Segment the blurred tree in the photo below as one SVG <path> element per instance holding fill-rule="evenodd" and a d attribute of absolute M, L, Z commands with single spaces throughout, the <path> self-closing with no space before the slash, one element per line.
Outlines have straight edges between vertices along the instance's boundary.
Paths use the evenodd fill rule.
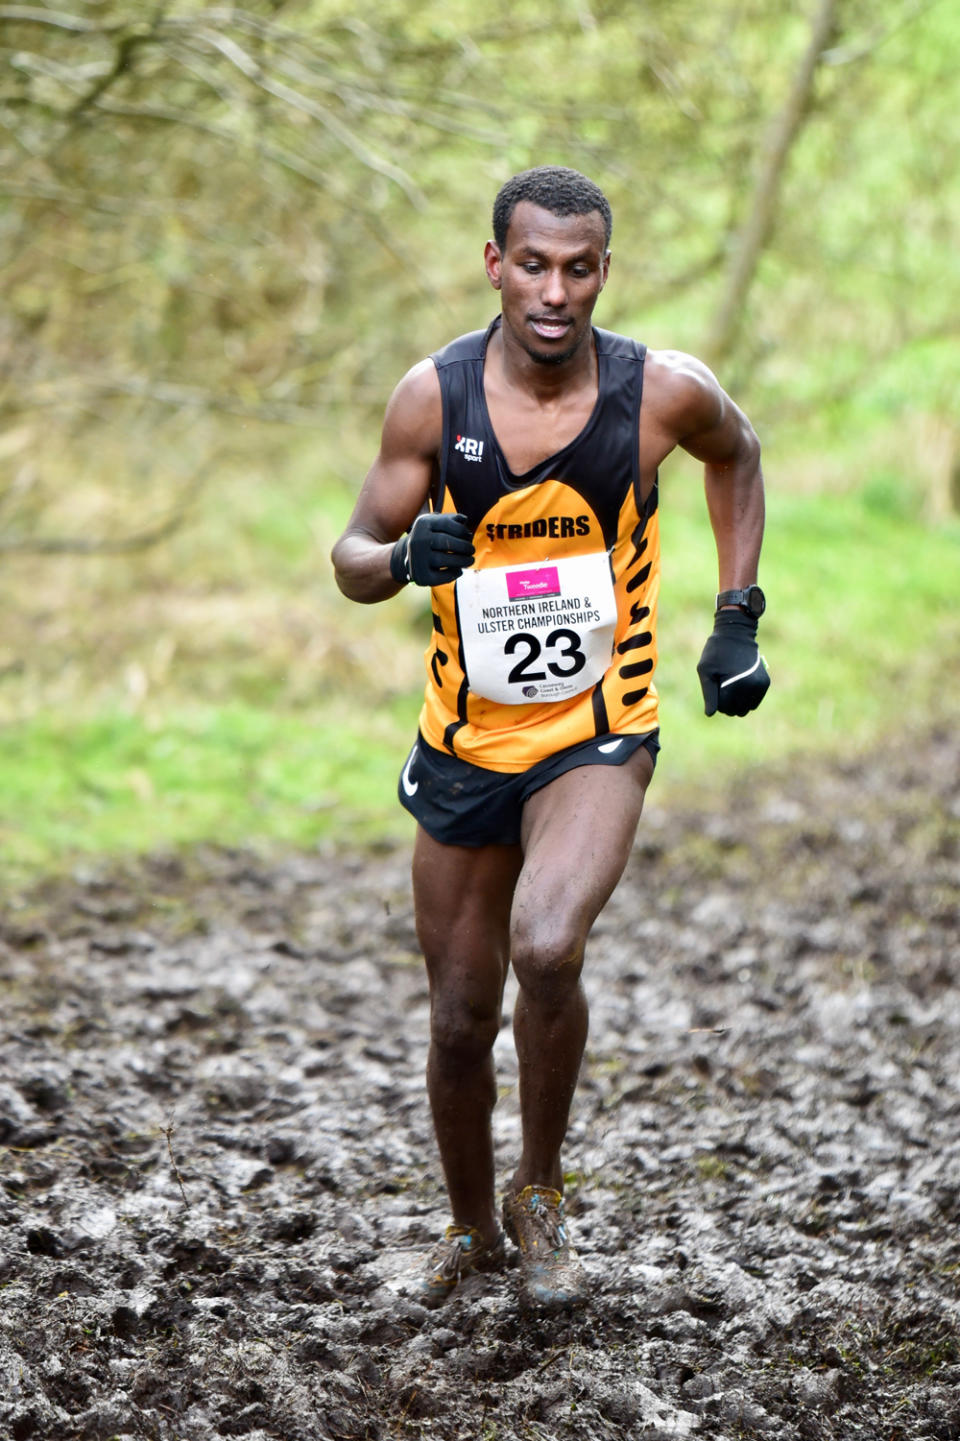
<path fill-rule="evenodd" d="M 216 7 L 178 0 L 65 0 L 64 7 L 0 4 L 0 192 L 7 201 L 0 215 L 0 410 L 19 436 L 32 416 L 35 436 L 67 433 L 90 457 L 111 427 L 141 503 L 159 455 L 181 454 L 181 494 L 193 493 L 195 465 L 222 439 L 211 413 L 336 430 L 342 414 L 378 410 L 399 369 L 491 311 L 478 264 L 493 191 L 510 171 L 547 160 L 575 164 L 597 175 L 614 203 L 616 272 L 602 319 L 657 343 L 709 350 L 756 407 L 802 414 L 851 392 L 947 414 L 950 400 L 937 345 L 956 353 L 957 142 L 950 41 L 960 41 L 956 12 L 925 0 L 811 0 L 809 15 L 762 0 L 724 0 L 707 10 L 693 0 L 559 0 L 547 15 L 535 0 L 493 0 L 479 13 L 464 0 L 384 0 L 370 21 L 344 0 L 259 0 Z M 49 496 L 15 444 L 5 502 L 8 544 L 34 543 Z M 146 535 L 163 532 L 184 509 L 163 480 Z"/>
<path fill-rule="evenodd" d="M 816 72 L 837 22 L 839 0 L 822 0 L 812 23 L 810 35 L 782 107 L 774 117 L 763 151 L 762 161 L 753 190 L 746 220 L 731 249 L 725 288 L 707 342 L 707 353 L 714 365 L 726 359 L 734 347 L 743 317 L 745 302 L 755 276 L 760 257 L 770 238 L 790 151 L 811 109 Z"/>

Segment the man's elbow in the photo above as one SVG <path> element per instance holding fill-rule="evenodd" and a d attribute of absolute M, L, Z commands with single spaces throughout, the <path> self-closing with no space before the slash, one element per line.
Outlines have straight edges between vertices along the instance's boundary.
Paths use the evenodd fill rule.
<path fill-rule="evenodd" d="M 737 464 L 745 470 L 754 470 L 761 473 L 761 446 L 759 438 L 750 421 L 743 415 L 741 423 L 737 451 Z"/>
<path fill-rule="evenodd" d="M 337 587 L 346 598 L 361 604 L 372 604 L 390 597 L 400 589 L 391 576 L 382 574 L 382 564 L 375 552 L 382 549 L 377 543 L 348 531 L 333 546 L 330 557 Z"/>
<path fill-rule="evenodd" d="M 334 565 L 334 578 L 339 591 L 347 598 L 353 600 L 359 599 L 355 593 L 350 578 Z"/>
<path fill-rule="evenodd" d="M 346 598 L 359 601 L 362 597 L 358 592 L 358 576 L 356 566 L 351 563 L 351 548 L 348 535 L 343 535 L 334 545 L 329 556 L 337 587 Z"/>

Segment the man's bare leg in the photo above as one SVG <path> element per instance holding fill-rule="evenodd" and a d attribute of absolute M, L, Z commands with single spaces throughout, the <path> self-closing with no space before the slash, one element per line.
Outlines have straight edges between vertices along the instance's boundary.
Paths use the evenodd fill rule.
<path fill-rule="evenodd" d="M 523 1150 L 511 1187 L 516 1193 L 529 1185 L 544 1185 L 563 1193 L 561 1153 L 587 1035 L 588 1008 L 580 977 L 588 932 L 620 879 L 630 853 L 654 763 L 643 747 L 620 767 L 586 766 L 569 771 L 531 797 L 524 808 L 523 833 L 524 862 L 515 889 L 511 923 L 512 959 L 520 987 L 514 1015 L 514 1029 L 519 1065 Z"/>
<path fill-rule="evenodd" d="M 503 988 L 509 964 L 510 907 L 522 857 L 519 846 L 458 847 L 440 844 L 419 828 L 414 853 L 413 878 L 418 937 L 426 962 L 431 994 L 431 1036 L 426 1081 L 454 1224 L 476 1228 L 488 1243 L 500 1233 L 494 1202 L 495 1184 L 491 1116 L 497 1093 L 491 1052 L 499 1029 Z"/>

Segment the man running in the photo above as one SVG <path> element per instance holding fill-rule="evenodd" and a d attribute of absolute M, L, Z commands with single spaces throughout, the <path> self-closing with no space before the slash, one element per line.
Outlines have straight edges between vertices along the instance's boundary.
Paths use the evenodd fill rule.
<path fill-rule="evenodd" d="M 755 582 L 765 516 L 759 444 L 749 421 L 699 360 L 677 352 L 657 352 L 590 323 L 610 266 L 611 207 L 594 182 L 565 167 L 540 167 L 509 179 L 496 198 L 484 265 L 501 310 L 486 330 L 462 336 L 409 370 L 388 401 L 380 450 L 333 556 L 338 586 L 353 601 L 381 602 L 409 583 L 431 589 L 433 620 L 418 738 L 402 770 L 398 797 L 418 821 L 413 862 L 414 911 L 432 997 L 427 1089 L 453 1218 L 421 1278 L 421 1300 L 438 1306 L 468 1273 L 502 1267 L 506 1246 L 496 1210 L 491 1116 L 497 1092 L 492 1057 L 509 965 L 519 985 L 514 1019 L 522 1126 L 522 1151 L 502 1204 L 503 1225 L 519 1251 L 522 1292 L 529 1305 L 567 1307 L 584 1299 L 588 1281 L 569 1239 L 564 1213 L 561 1151 L 587 1034 L 588 1013 L 581 977 L 586 938 L 627 864 L 658 749 L 656 612 L 659 585 L 658 466 L 678 444 L 702 462 L 720 573 L 713 628 L 698 665 L 706 712 L 744 715 L 759 704 L 770 682 L 755 641 L 765 598 Z"/>

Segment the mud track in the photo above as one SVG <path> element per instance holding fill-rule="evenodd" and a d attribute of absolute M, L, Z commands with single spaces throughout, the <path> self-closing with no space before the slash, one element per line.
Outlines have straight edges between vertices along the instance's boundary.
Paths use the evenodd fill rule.
<path fill-rule="evenodd" d="M 667 814 L 652 803 L 626 878 L 597 928 L 587 962 L 592 1028 L 566 1159 L 570 1218 L 596 1293 L 586 1312 L 548 1323 L 518 1309 L 515 1271 L 469 1282 L 445 1308 L 429 1315 L 404 1295 L 404 1281 L 446 1221 L 423 1088 L 428 1003 L 412 930 L 406 853 L 301 855 L 275 867 L 235 852 L 152 859 L 122 872 L 93 870 L 20 899 L 0 925 L 0 1438 L 100 1441 L 113 1437 L 303 1441 L 418 1437 L 460 1441 L 771 1436 L 790 1441 L 943 1441 L 960 1436 L 960 989 L 960 756 L 946 730 L 828 772 L 757 776 L 717 810 Z M 507 1019 L 497 1047 L 501 1092 L 495 1127 L 502 1174 L 510 1167 L 519 1134 L 513 1051 Z"/>

